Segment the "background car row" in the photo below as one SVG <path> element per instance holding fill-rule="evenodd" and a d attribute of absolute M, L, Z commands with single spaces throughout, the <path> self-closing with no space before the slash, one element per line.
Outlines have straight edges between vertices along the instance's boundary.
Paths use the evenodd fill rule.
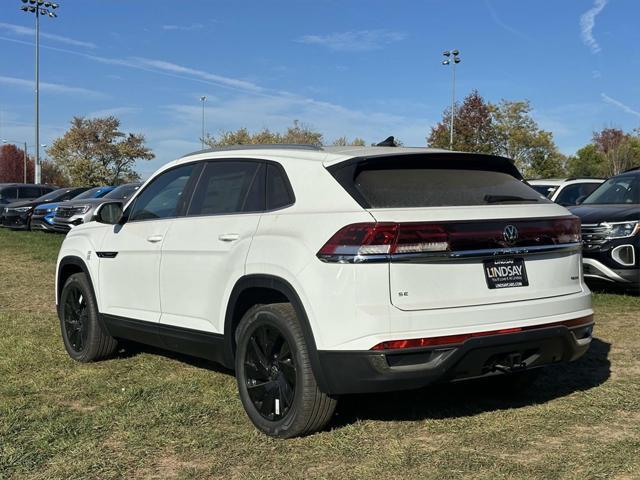
<path fill-rule="evenodd" d="M 30 191 L 26 190 L 25 185 L 15 184 L 0 185 L 0 198 L 13 199 L 10 195 L 16 195 L 18 199 L 10 203 L 6 203 L 0 207 L 0 226 L 18 230 L 41 230 L 61 232 L 66 232 L 75 226 L 91 221 L 96 207 L 106 201 L 126 201 L 139 187 L 141 183 L 131 183 L 116 187 L 112 186 L 58 188 L 42 185 L 29 185 Z M 28 193 L 36 193 L 47 192 L 34 198 L 28 198 Z"/>

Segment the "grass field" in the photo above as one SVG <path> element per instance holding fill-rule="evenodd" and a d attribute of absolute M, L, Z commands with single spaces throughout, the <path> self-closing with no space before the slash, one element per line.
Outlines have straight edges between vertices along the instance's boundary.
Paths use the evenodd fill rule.
<path fill-rule="evenodd" d="M 244 414 L 232 375 L 211 363 L 143 348 L 122 352 L 113 360 L 84 365 L 71 362 L 62 347 L 53 296 L 55 260 L 62 236 L 0 230 L 0 478 L 159 478 L 289 479 L 293 478 L 554 479 L 640 478 L 640 298 L 598 293 L 594 299 L 597 317 L 596 338 L 588 354 L 577 362 L 547 370 L 526 391 L 509 390 L 497 383 L 485 381 L 435 387 L 414 392 L 343 397 L 329 430 L 306 438 L 283 441 L 273 440 L 257 432 Z"/>

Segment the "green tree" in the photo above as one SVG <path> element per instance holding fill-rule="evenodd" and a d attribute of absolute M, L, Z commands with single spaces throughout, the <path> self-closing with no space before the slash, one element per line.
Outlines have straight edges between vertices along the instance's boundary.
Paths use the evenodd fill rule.
<path fill-rule="evenodd" d="M 251 133 L 244 127 L 234 131 L 222 131 L 218 137 L 207 135 L 204 139 L 205 144 L 212 148 L 234 145 L 269 144 L 308 144 L 321 146 L 323 142 L 323 135 L 294 119 L 293 125 L 287 128 L 284 133 L 274 132 L 266 128 L 255 133 Z"/>
<path fill-rule="evenodd" d="M 564 175 L 566 158 L 559 152 L 554 142 L 552 133 L 541 129 L 531 115 L 531 107 L 529 101 L 510 101 L 502 99 L 498 104 L 492 106 L 492 116 L 498 136 L 497 147 L 494 153 L 513 159 L 517 166 L 525 176 L 530 178 Z"/>
<path fill-rule="evenodd" d="M 120 132 L 120 122 L 115 116 L 108 117 L 91 119 L 80 117 L 74 117 L 71 122 L 71 127 L 63 136 L 55 140 L 47 152 L 50 158 L 72 185 L 93 185 L 116 184 L 140 178 L 134 168 L 137 160 L 152 160 L 155 156 L 145 145 L 144 135 L 138 134 Z"/>
<path fill-rule="evenodd" d="M 492 115 L 492 106 L 475 89 L 463 100 L 462 104 L 456 104 L 455 109 L 453 150 L 460 151 L 482 153 L 494 153 L 496 148 L 497 134 Z M 448 149 L 450 145 L 450 130 L 451 108 L 444 110 L 442 120 L 432 128 L 426 143 L 431 147 Z"/>
<path fill-rule="evenodd" d="M 570 176 L 603 177 L 608 175 L 607 160 L 594 144 L 588 144 L 577 151 L 575 156 L 570 157 L 567 162 L 567 174 Z"/>

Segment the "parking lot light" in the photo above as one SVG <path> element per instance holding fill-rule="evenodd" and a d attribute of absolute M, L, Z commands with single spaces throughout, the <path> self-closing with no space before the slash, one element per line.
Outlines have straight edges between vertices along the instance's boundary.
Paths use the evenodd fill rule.
<path fill-rule="evenodd" d="M 442 65 L 447 66 L 452 65 L 452 94 L 451 105 L 450 128 L 450 138 L 449 147 L 451 151 L 453 148 L 454 123 L 455 109 L 455 93 L 456 71 L 456 65 L 462 61 L 459 56 L 460 52 L 457 48 L 452 50 L 447 50 L 443 52 L 443 56 L 447 58 L 442 61 Z"/>
<path fill-rule="evenodd" d="M 59 4 L 42 0 L 20 0 L 24 4 L 20 9 L 25 12 L 35 14 L 36 30 L 35 28 L 36 42 L 35 69 L 35 183 L 41 183 L 40 145 L 39 132 L 39 61 L 40 50 L 39 45 L 40 16 L 52 18 L 58 17 L 54 10 L 59 8 Z"/>

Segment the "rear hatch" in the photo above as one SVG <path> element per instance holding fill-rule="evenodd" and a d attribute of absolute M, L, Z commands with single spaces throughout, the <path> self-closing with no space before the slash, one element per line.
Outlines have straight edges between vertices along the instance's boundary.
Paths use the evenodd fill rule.
<path fill-rule="evenodd" d="M 416 155 L 386 156 L 355 160 L 329 168 L 333 175 L 372 216 L 372 222 L 338 232 L 330 242 L 344 262 L 389 261 L 389 293 L 391 303 L 402 310 L 419 310 L 502 303 L 565 295 L 581 291 L 579 221 L 563 208 L 554 204 L 525 184 L 509 159 L 483 155 L 442 153 Z M 349 243 L 359 243 L 357 251 L 349 250 Z M 324 248 L 320 254 L 331 255 L 331 249 Z M 354 253 L 350 261 L 348 253 Z"/>

